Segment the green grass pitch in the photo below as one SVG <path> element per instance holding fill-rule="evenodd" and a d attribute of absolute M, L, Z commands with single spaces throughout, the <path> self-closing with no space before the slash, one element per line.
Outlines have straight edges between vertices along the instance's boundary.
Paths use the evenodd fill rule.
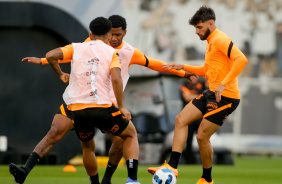
<path fill-rule="evenodd" d="M 233 166 L 223 165 L 213 165 L 213 177 L 215 184 L 282 184 L 282 157 L 245 157 L 235 157 L 234 160 L 235 164 Z M 24 184 L 88 184 L 90 183 L 83 166 L 77 166 L 77 172 L 71 173 L 66 173 L 62 171 L 64 165 L 52 166 L 46 166 L 40 165 L 35 167 L 26 180 Z M 195 184 L 200 177 L 202 173 L 201 165 L 179 165 L 179 176 L 177 182 L 179 184 Z M 0 184 L 15 184 L 13 177 L 9 172 L 8 165 L 0 165 Z M 147 165 L 140 165 L 138 172 L 139 181 L 143 184 L 152 184 L 152 176 L 147 171 Z M 127 177 L 126 167 L 119 167 L 113 177 L 112 182 L 114 184 L 124 184 Z M 100 181 L 104 173 L 105 168 L 100 167 L 99 171 Z"/>

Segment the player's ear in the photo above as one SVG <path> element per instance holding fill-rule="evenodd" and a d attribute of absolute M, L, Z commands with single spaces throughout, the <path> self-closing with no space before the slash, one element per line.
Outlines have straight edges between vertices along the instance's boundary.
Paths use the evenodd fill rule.
<path fill-rule="evenodd" d="M 214 25 L 214 21 L 212 20 L 209 21 L 209 26 L 213 26 Z"/>
<path fill-rule="evenodd" d="M 127 31 L 128 30 L 124 30 L 123 37 L 126 35 Z"/>

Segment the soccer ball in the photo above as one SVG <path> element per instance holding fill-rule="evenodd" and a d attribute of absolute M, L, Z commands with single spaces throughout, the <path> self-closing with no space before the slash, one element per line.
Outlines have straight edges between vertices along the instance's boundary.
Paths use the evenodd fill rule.
<path fill-rule="evenodd" d="M 152 180 L 153 184 L 176 184 L 176 177 L 173 172 L 169 169 L 160 169 L 158 170 L 157 170 L 153 176 Z"/>

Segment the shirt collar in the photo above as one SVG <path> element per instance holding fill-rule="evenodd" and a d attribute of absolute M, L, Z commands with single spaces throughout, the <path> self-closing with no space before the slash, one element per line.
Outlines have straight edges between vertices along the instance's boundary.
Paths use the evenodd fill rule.
<path fill-rule="evenodd" d="M 211 32 L 207 39 L 208 43 L 214 36 L 214 35 L 218 33 L 220 31 L 216 28 L 212 33 Z"/>

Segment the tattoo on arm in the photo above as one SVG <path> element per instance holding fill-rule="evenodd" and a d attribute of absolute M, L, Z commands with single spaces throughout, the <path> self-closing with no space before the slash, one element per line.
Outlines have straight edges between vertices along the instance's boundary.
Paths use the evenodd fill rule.
<path fill-rule="evenodd" d="M 54 54 L 54 56 L 56 59 L 63 60 L 63 53 L 58 53 Z"/>
<path fill-rule="evenodd" d="M 56 49 L 55 49 L 51 51 L 46 54 L 46 58 L 48 62 L 51 67 L 56 73 L 59 77 L 62 75 L 62 72 L 60 67 L 58 63 L 59 58 L 61 61 L 63 58 L 63 54 L 61 50 L 57 50 L 60 48 Z"/>
<path fill-rule="evenodd" d="M 55 53 L 49 58 L 52 60 L 63 60 L 63 53 Z"/>

